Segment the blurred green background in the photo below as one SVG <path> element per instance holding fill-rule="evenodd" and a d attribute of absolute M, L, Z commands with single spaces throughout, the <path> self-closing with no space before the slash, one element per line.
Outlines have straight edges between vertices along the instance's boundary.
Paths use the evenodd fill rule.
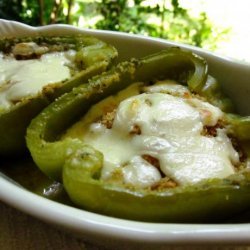
<path fill-rule="evenodd" d="M 100 0 L 96 1 L 84 0 L 0 0 L 0 18 L 18 21 L 35 26 L 59 23 L 70 24 L 84 28 L 99 29 L 119 31 L 132 33 L 172 40 L 193 45 L 200 47 L 243 60 L 250 61 L 250 53 L 247 47 L 244 52 L 244 46 L 248 46 L 250 41 L 249 34 L 250 32 L 245 25 L 247 20 L 240 24 L 238 18 L 248 15 L 250 18 L 250 1 L 246 0 L 231 1 L 219 0 L 157 0 L 153 1 L 145 0 Z M 242 38 L 243 46 L 239 43 L 239 47 L 233 44 Z M 239 33 L 239 29 L 243 27 L 243 32 Z"/>

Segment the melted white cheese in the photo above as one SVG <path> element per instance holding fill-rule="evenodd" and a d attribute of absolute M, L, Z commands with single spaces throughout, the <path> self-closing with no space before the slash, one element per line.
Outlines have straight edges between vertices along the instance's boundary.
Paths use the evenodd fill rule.
<path fill-rule="evenodd" d="M 217 108 L 203 101 L 193 98 L 189 98 L 179 97 L 152 91 L 152 93 L 145 93 L 128 98 L 119 104 L 115 117 L 112 128 L 108 129 L 103 125 L 99 123 L 93 123 L 84 135 L 84 141 L 103 153 L 104 157 L 104 164 L 102 172 L 102 178 L 107 179 L 112 178 L 112 174 L 116 170 L 120 168 L 123 176 L 123 183 L 143 188 L 148 187 L 158 182 L 161 177 L 160 172 L 158 169 L 143 159 L 143 155 L 149 155 L 157 159 L 160 164 L 160 171 L 181 185 L 185 185 L 212 178 L 225 178 L 235 172 L 233 164 L 239 163 L 239 155 L 234 149 L 224 129 L 217 129 L 217 137 L 210 137 L 202 135 L 204 125 L 215 125 L 222 116 L 222 112 Z M 131 134 L 135 125 L 141 129 L 139 134 Z"/>
<path fill-rule="evenodd" d="M 43 87 L 49 84 L 56 83 L 64 80 L 70 77 L 70 68 L 66 65 L 70 63 L 65 52 L 54 52 L 42 55 L 40 59 L 21 60 L 17 60 L 13 57 L 0 57 L 0 107 L 4 108 L 8 108 L 12 102 L 16 102 L 26 97 L 35 95 L 41 91 Z"/>
<path fill-rule="evenodd" d="M 139 156 L 135 156 L 130 160 L 129 164 L 125 165 L 122 169 L 122 171 L 124 178 L 124 182 L 127 184 L 134 186 L 135 182 L 139 187 L 145 188 L 152 185 L 157 182 L 161 180 L 161 175 L 157 169 Z"/>
<path fill-rule="evenodd" d="M 144 92 L 151 93 L 161 93 L 170 94 L 176 96 L 191 96 L 191 95 L 190 91 L 186 87 L 182 85 L 177 83 L 176 81 L 170 80 L 162 80 L 164 81 L 159 81 L 153 85 L 144 87 Z"/>

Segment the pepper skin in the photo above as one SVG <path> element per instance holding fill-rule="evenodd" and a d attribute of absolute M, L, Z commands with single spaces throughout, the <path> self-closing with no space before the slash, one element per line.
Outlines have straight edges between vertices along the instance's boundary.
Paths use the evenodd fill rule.
<path fill-rule="evenodd" d="M 250 128 L 250 116 L 247 116 L 243 117 L 239 115 L 235 114 L 230 114 L 230 113 L 226 115 L 225 119 L 229 125 L 229 131 L 233 137 L 237 138 L 241 141 L 249 141 L 250 139 L 250 132 L 249 134 Z"/>
<path fill-rule="evenodd" d="M 0 40 L 0 51 L 4 54 L 9 54 L 13 48 L 14 45 L 21 43 L 35 43 L 40 46 L 46 46 L 49 50 L 49 52 L 58 52 L 72 49 L 76 51 L 75 62 L 75 69 L 73 69 L 72 76 L 64 81 L 45 86 L 41 92 L 31 97 L 24 98 L 6 109 L 0 108 L 0 155 L 6 157 L 14 154 L 17 156 L 26 152 L 25 137 L 26 130 L 32 118 L 34 118 L 39 112 L 56 98 L 61 95 L 72 90 L 73 88 L 86 81 L 90 78 L 106 70 L 113 62 L 117 56 L 117 52 L 115 48 L 93 37 L 79 35 L 74 36 L 48 37 L 40 37 L 8 38 Z M 30 57 L 34 56 L 32 53 Z"/>
<path fill-rule="evenodd" d="M 40 113 L 31 123 L 27 130 L 26 141 L 34 161 L 43 172 L 54 179 L 62 180 L 65 188 L 73 202 L 84 209 L 112 216 L 143 221 L 172 222 L 183 222 L 218 221 L 245 210 L 250 207 L 249 201 L 250 195 L 250 176 L 247 170 L 225 179 L 216 179 L 197 184 L 158 191 L 152 191 L 141 189 L 128 189 L 121 185 L 106 183 L 100 179 L 100 172 L 102 167 L 103 157 L 102 153 L 78 139 L 67 138 L 63 140 L 58 140 L 58 136 L 84 114 L 93 105 L 107 96 L 114 94 L 134 82 L 146 81 L 150 82 L 156 79 L 162 79 L 171 78 L 188 85 L 189 89 L 225 109 L 231 108 L 231 103 L 221 93 L 217 93 L 222 100 L 218 100 L 211 95 L 213 88 L 205 87 L 213 85 L 207 84 L 208 76 L 206 63 L 202 58 L 174 47 L 156 54 L 137 60 L 133 59 L 129 62 L 123 62 L 111 70 L 93 78 L 88 84 L 84 84 L 74 89 L 70 92 L 59 98 Z"/>
<path fill-rule="evenodd" d="M 250 194 L 250 173 L 248 172 L 236 175 L 226 179 L 219 179 L 192 185 L 167 189 L 163 191 L 152 191 L 140 189 L 130 189 L 103 181 L 98 179 L 101 170 L 102 155 L 93 149 L 86 146 L 78 150 L 66 160 L 63 170 L 63 180 L 64 186 L 72 201 L 81 208 L 98 213 L 121 218 L 143 221 L 160 222 L 190 222 L 210 222 L 218 222 L 244 211 L 250 206 L 249 202 Z"/>

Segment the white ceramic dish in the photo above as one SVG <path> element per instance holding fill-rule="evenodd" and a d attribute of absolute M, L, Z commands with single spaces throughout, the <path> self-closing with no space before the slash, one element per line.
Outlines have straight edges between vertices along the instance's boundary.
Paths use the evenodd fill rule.
<path fill-rule="evenodd" d="M 130 248 L 133 246 L 141 247 L 144 249 L 152 247 L 181 244 L 239 244 L 250 243 L 250 223 L 226 224 L 168 224 L 146 223 L 124 220 L 100 215 L 84 211 L 48 200 L 32 193 L 17 185 L 10 179 L 0 173 L 0 199 L 10 205 L 31 215 L 58 226 L 87 239 L 108 246 L 126 246 Z M 250 105 L 249 101 L 250 93 L 250 65 L 234 61 L 191 46 L 183 45 L 159 39 L 155 39 L 115 32 L 90 30 L 79 29 L 71 26 L 63 25 L 54 25 L 35 28 L 15 22 L 0 20 L 0 37 L 9 36 L 20 36 L 42 34 L 70 34 L 78 32 L 90 34 L 105 40 L 114 45 L 118 49 L 120 61 L 132 57 L 139 57 L 173 45 L 183 47 L 194 51 L 207 59 L 210 73 L 219 79 L 222 84 L 225 91 L 235 102 L 240 113 L 245 114 L 250 114 Z"/>

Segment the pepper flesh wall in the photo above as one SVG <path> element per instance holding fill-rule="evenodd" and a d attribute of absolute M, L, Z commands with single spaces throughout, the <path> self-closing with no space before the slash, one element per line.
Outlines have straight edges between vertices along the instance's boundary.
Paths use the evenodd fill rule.
<path fill-rule="evenodd" d="M 37 166 L 50 177 L 63 181 L 64 186 L 72 201 L 77 205 L 90 211 L 122 218 L 145 221 L 168 222 L 211 222 L 220 221 L 250 208 L 250 176 L 248 168 L 248 159 L 240 149 L 241 140 L 249 140 L 245 130 L 236 129 L 235 123 L 239 129 L 242 123 L 228 112 L 232 106 L 230 100 L 223 95 L 216 80 L 209 76 L 205 60 L 189 52 L 174 48 L 169 49 L 138 60 L 134 59 L 129 62 L 123 62 L 111 70 L 92 79 L 89 84 L 84 84 L 76 88 L 71 92 L 59 98 L 40 113 L 32 122 L 27 131 L 27 145 Z M 69 127 L 84 114 L 87 122 L 84 126 L 85 130 L 81 139 L 78 133 L 58 138 Z M 116 131 L 126 132 L 126 141 L 122 142 L 122 148 L 126 142 L 131 146 L 119 154 L 124 160 L 118 159 L 110 152 L 119 148 L 115 137 Z M 130 86 L 134 82 L 147 84 L 132 91 L 134 95 L 126 94 L 125 101 L 118 92 Z M 101 108 L 97 103 L 107 97 L 113 104 L 111 109 Z M 154 82 L 164 79 L 172 79 L 183 85 L 170 84 L 167 91 L 164 84 Z M 115 146 L 110 145 L 104 133 L 110 133 L 109 139 L 115 141 Z M 240 140 L 230 140 L 240 134 Z M 178 133 L 186 138 L 183 142 Z M 165 126 L 172 132 L 164 131 Z M 219 160 L 218 169 L 215 163 Z M 92 138 L 97 137 L 97 142 Z M 248 117 L 243 118 L 249 121 Z M 184 154 L 185 158 L 180 157 Z"/>
<path fill-rule="evenodd" d="M 25 138 L 26 129 L 30 122 L 39 112 L 56 98 L 94 76 L 106 70 L 117 56 L 117 52 L 115 48 L 93 37 L 81 35 L 73 35 L 75 36 L 44 37 L 33 37 L 0 39 L 0 65 L 1 69 L 0 88 L 0 156 L 21 155 L 26 151 Z"/>

